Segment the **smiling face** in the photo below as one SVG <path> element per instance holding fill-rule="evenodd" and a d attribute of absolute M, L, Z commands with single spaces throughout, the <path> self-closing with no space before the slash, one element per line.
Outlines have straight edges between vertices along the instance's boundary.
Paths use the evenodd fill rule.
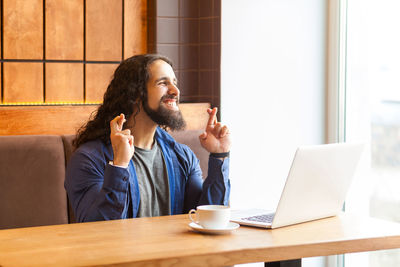
<path fill-rule="evenodd" d="M 149 78 L 147 85 L 147 101 L 144 101 L 143 105 L 143 109 L 152 120 L 158 124 L 166 126 L 173 130 L 179 130 L 185 128 L 185 122 L 179 109 L 179 102 L 180 92 L 177 86 L 177 80 L 174 72 L 171 66 L 166 62 L 162 60 L 156 60 L 148 66 Z"/>

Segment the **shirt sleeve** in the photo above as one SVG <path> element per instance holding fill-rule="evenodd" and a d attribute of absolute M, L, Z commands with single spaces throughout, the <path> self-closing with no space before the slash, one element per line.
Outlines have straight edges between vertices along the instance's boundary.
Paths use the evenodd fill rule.
<path fill-rule="evenodd" d="M 203 182 L 201 169 L 200 168 L 199 161 L 194 154 L 190 160 L 190 164 L 191 166 L 186 186 L 185 197 L 185 206 L 184 211 L 185 213 L 199 205 L 229 205 L 230 188 L 229 171 L 229 157 L 223 160 L 212 157 L 209 157 L 208 168 L 208 176 Z"/>
<path fill-rule="evenodd" d="M 212 157 L 209 157 L 208 170 L 208 175 L 203 184 L 202 189 L 202 193 L 201 197 L 199 201 L 199 205 L 215 204 L 222 205 L 229 205 L 230 188 L 229 171 L 229 158 L 226 158 L 223 160 Z"/>
<path fill-rule="evenodd" d="M 77 150 L 71 158 L 67 168 L 65 184 L 69 199 L 74 211 L 78 222 L 120 219 L 127 218 L 128 209 L 129 175 L 128 169 L 110 165 L 98 155 L 90 155 Z"/>

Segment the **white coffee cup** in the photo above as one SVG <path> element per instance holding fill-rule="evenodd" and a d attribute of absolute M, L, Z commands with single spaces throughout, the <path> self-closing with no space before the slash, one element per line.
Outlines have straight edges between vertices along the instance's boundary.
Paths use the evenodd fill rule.
<path fill-rule="evenodd" d="M 189 217 L 191 221 L 202 226 L 203 228 L 210 229 L 222 229 L 226 228 L 229 222 L 230 218 L 230 207 L 221 205 L 203 205 L 197 207 L 197 210 L 193 209 L 189 211 Z M 195 214 L 196 220 L 191 216 Z"/>

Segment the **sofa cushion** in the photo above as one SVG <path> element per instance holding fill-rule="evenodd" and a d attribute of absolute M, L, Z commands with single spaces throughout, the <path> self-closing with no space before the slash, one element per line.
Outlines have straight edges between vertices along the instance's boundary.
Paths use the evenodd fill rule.
<path fill-rule="evenodd" d="M 170 133 L 174 138 L 177 142 L 184 144 L 190 147 L 200 161 L 200 165 L 203 175 L 203 179 L 207 178 L 208 170 L 208 162 L 209 154 L 201 145 L 199 139 L 199 135 L 204 131 L 202 130 L 185 130 L 187 131 L 182 131 L 172 132 Z"/>
<path fill-rule="evenodd" d="M 64 147 L 65 159 L 65 165 L 67 166 L 69 160 L 74 150 L 74 147 L 72 143 L 75 137 L 75 135 L 63 135 L 62 138 L 63 143 Z M 68 221 L 70 223 L 76 223 L 76 219 L 74 213 L 74 212 L 68 200 Z M 67 198 L 68 199 L 68 195 Z"/>
<path fill-rule="evenodd" d="M 75 137 L 75 135 L 63 135 L 62 138 L 63 143 L 64 147 L 65 156 L 66 166 L 71 156 L 75 149 L 72 143 Z"/>
<path fill-rule="evenodd" d="M 63 185 L 65 174 L 65 165 L 63 144 L 60 136 L 53 136 L 44 135 L 40 136 L 0 136 L 0 229 L 22 227 L 47 225 L 68 223 L 66 192 Z"/>

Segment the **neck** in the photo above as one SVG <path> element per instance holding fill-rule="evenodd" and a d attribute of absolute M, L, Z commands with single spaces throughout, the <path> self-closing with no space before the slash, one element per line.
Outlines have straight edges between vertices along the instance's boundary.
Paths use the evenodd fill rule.
<path fill-rule="evenodd" d="M 127 127 L 131 130 L 131 133 L 134 137 L 134 146 L 144 149 L 151 149 L 154 143 L 154 137 L 157 125 L 154 121 L 150 119 L 146 113 L 142 110 L 137 114 L 135 118 L 135 123 L 132 115 L 128 121 L 128 125 L 132 125 Z"/>

